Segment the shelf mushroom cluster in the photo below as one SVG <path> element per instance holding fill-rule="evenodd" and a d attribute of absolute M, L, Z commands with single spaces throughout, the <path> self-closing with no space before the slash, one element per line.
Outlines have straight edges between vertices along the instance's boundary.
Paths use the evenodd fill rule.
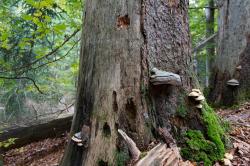
<path fill-rule="evenodd" d="M 192 90 L 191 94 L 190 92 L 188 96 L 195 101 L 195 105 L 196 103 L 195 107 L 201 109 L 202 107 L 202 101 L 206 100 L 205 99 L 205 98 L 199 89 L 192 89 Z"/>
<path fill-rule="evenodd" d="M 72 137 L 72 139 L 71 137 L 72 141 L 74 141 L 77 145 L 78 146 L 83 146 L 83 142 L 81 136 L 81 132 L 77 132 L 79 133 L 75 133 Z"/>
<path fill-rule="evenodd" d="M 163 71 L 156 68 L 153 68 L 151 71 L 150 82 L 154 85 L 169 85 L 180 86 L 181 84 L 181 77 L 177 74 L 170 72 Z"/>
<path fill-rule="evenodd" d="M 239 81 L 235 79 L 232 79 L 227 81 L 227 85 L 230 86 L 235 87 L 240 85 Z"/>

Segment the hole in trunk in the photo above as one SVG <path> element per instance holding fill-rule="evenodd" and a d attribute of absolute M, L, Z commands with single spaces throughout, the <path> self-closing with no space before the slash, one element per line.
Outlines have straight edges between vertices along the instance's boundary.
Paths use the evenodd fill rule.
<path fill-rule="evenodd" d="M 103 133 L 105 137 L 107 137 L 111 136 L 111 131 L 110 127 L 107 122 L 106 122 L 103 127 Z"/>
<path fill-rule="evenodd" d="M 106 162 L 102 160 L 101 159 L 98 163 L 98 166 L 108 166 L 108 162 Z"/>
<path fill-rule="evenodd" d="M 126 112 L 130 119 L 134 119 L 132 120 L 136 119 L 136 112 L 137 114 L 136 110 L 136 106 L 133 100 L 133 98 L 128 98 L 127 100 L 126 107 L 125 105 Z"/>
<path fill-rule="evenodd" d="M 99 122 L 96 122 L 95 129 L 95 137 L 96 137 L 98 132 L 99 126 Z"/>
<path fill-rule="evenodd" d="M 129 19 L 128 15 L 124 15 L 126 16 L 122 16 L 118 17 L 117 22 L 117 28 L 120 29 L 127 28 L 130 24 L 130 17 Z"/>
<path fill-rule="evenodd" d="M 116 91 L 113 91 L 113 111 L 116 112 L 118 111 L 117 96 L 117 95 Z"/>

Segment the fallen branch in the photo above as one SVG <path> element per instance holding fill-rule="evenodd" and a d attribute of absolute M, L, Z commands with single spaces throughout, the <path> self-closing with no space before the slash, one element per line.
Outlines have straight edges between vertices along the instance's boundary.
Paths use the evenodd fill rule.
<path fill-rule="evenodd" d="M 129 151 L 130 152 L 132 156 L 132 160 L 135 161 L 137 161 L 139 158 L 141 153 L 139 149 L 137 147 L 134 141 L 128 136 L 127 135 L 125 132 L 120 129 L 118 129 L 118 133 L 122 136 L 126 143 L 128 147 Z"/>
<path fill-rule="evenodd" d="M 216 33 L 212 35 L 203 41 L 198 44 L 199 45 L 195 47 L 192 51 L 192 53 L 196 52 L 201 49 L 209 42 L 215 38 L 217 37 L 217 33 Z"/>
<path fill-rule="evenodd" d="M 39 87 L 36 83 L 34 79 L 33 81 L 33 79 L 29 77 L 22 76 L 18 77 L 20 76 L 12 77 L 10 77 L 0 76 L 0 79 L 12 79 L 16 80 L 21 79 L 26 79 L 32 81 L 33 84 L 35 88 L 36 88 L 39 93 L 43 94 L 45 93 L 41 91 Z"/>
<path fill-rule="evenodd" d="M 72 38 L 80 31 L 80 29 L 76 29 L 72 34 L 63 41 L 60 45 L 50 52 L 40 58 L 37 59 L 32 62 L 22 66 L 11 69 L 10 70 L 0 71 L 0 73 L 12 72 L 13 71 L 18 71 L 24 68 L 27 68 L 37 63 L 42 60 L 42 59 L 47 58 L 52 55 L 56 53 L 61 48 Z"/>

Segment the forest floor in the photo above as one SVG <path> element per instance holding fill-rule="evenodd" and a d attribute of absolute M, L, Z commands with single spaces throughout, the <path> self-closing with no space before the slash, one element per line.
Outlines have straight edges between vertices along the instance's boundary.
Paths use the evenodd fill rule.
<path fill-rule="evenodd" d="M 246 102 L 238 108 L 219 109 L 217 113 L 226 121 L 230 123 L 231 127 L 229 135 L 230 140 L 228 153 L 233 154 L 233 160 L 231 160 L 232 165 L 239 166 L 246 166 L 250 165 L 250 102 Z M 59 163 L 63 155 L 65 144 L 66 146 L 66 136 L 61 138 L 47 139 L 37 142 L 32 143 L 23 147 L 17 149 L 13 149 L 7 152 L 4 156 L 4 165 L 9 166 L 57 166 Z M 223 165 L 223 162 L 219 162 L 215 164 L 216 166 Z"/>
<path fill-rule="evenodd" d="M 4 166 L 57 166 L 61 159 L 63 155 L 64 150 L 66 143 L 66 136 L 64 136 L 60 138 L 49 138 L 38 142 L 34 142 L 23 147 L 15 149 L 10 150 L 4 154 Z"/>

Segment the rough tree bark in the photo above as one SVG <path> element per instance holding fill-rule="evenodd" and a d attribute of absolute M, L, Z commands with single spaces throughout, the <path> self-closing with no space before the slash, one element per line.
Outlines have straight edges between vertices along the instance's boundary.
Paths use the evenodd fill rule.
<path fill-rule="evenodd" d="M 167 128 L 171 133 L 175 137 L 187 129 L 204 129 L 199 110 L 188 104 L 187 95 L 195 85 L 195 80 L 192 73 L 190 42 L 187 8 L 188 10 L 188 0 L 126 0 L 122 1 L 110 0 L 86 0 L 84 21 L 82 37 L 82 43 L 77 100 L 73 122 L 71 130 L 71 135 L 80 131 L 82 126 L 86 125 L 90 127 L 88 148 L 77 147 L 71 140 L 69 143 L 62 161 L 61 165 L 66 166 L 76 166 L 83 165 L 87 166 L 102 165 L 116 165 L 116 152 L 121 151 L 128 152 L 123 140 L 118 133 L 118 129 L 122 129 L 133 139 L 140 150 L 142 151 L 146 150 L 149 143 L 158 137 L 156 130 L 159 126 Z M 180 86 L 164 85 L 158 85 L 154 86 L 149 83 L 150 71 L 153 67 L 180 75 L 182 83 Z M 184 119 L 176 115 L 179 107 L 184 108 L 188 110 L 188 116 Z"/>
<path fill-rule="evenodd" d="M 219 13 L 219 23 L 218 46 L 218 55 L 215 61 L 215 66 L 212 73 L 211 84 L 211 89 L 209 97 L 212 102 L 216 104 L 228 105 L 232 105 L 245 98 L 249 97 L 250 91 L 250 63 L 249 59 L 250 57 L 249 52 L 250 46 L 248 39 L 247 39 L 250 33 L 250 14 L 249 10 L 250 6 L 250 0 L 241 0 L 237 1 L 233 0 L 225 0 L 223 1 L 219 1 L 219 6 L 221 6 Z M 231 79 L 235 79 L 239 81 L 240 86 L 228 86 L 227 81 Z"/>
<path fill-rule="evenodd" d="M 208 0 L 208 8 L 205 9 L 206 19 L 206 38 L 208 38 L 212 35 L 214 34 L 215 21 L 214 20 L 215 17 L 214 0 Z M 205 86 L 208 87 L 209 85 L 210 74 L 210 70 L 212 67 L 213 61 L 215 54 L 215 45 L 214 40 L 212 40 L 208 42 L 206 48 L 206 75 Z"/>

